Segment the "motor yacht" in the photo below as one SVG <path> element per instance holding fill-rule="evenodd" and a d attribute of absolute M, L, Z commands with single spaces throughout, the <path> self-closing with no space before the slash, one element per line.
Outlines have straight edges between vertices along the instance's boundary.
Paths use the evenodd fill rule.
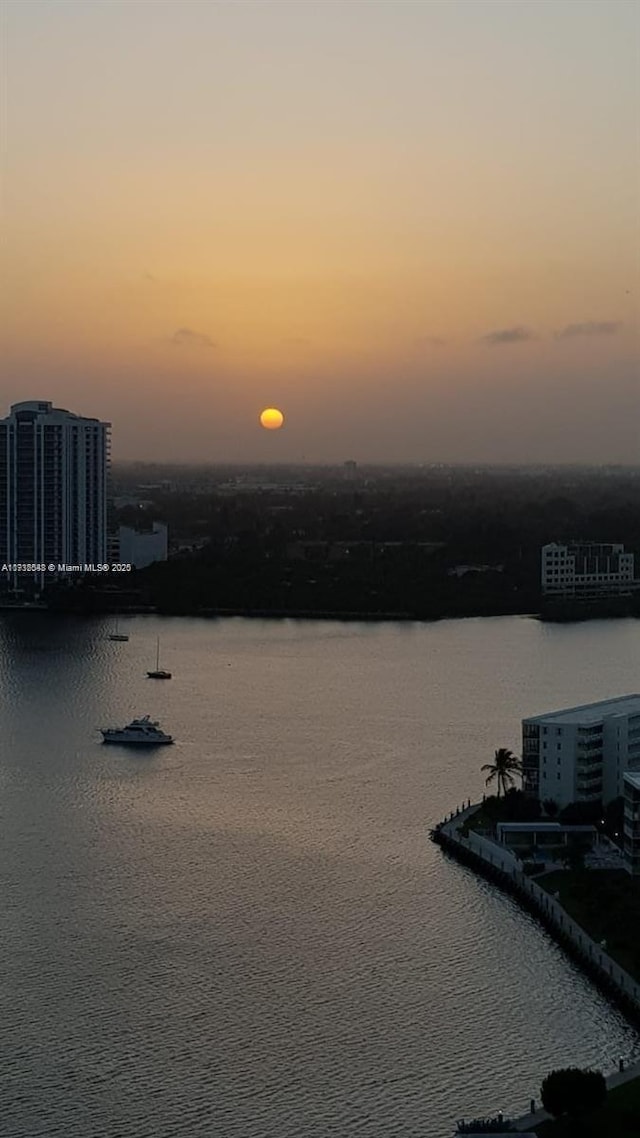
<path fill-rule="evenodd" d="M 130 724 L 122 728 L 115 728 L 101 729 L 104 743 L 113 743 L 131 746 L 155 746 L 173 743 L 173 737 L 160 729 L 158 721 L 151 720 L 148 715 L 141 718 L 132 720 Z"/>

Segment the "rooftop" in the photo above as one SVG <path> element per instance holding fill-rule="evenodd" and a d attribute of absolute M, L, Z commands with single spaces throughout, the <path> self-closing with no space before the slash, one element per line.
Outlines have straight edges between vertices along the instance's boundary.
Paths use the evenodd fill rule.
<path fill-rule="evenodd" d="M 555 822 L 523 822 L 519 823 L 497 823 L 496 828 L 498 832 L 512 832 L 569 833 L 588 833 L 595 832 L 595 826 L 591 825 L 565 825 Z"/>
<path fill-rule="evenodd" d="M 630 772 L 628 771 L 624 773 L 624 781 L 627 782 L 636 789 L 640 790 L 640 771 Z"/>
<path fill-rule="evenodd" d="M 599 723 L 605 718 L 617 715 L 625 715 L 640 714 L 640 694 L 636 693 L 588 704 L 525 718 L 525 723 L 549 722 L 584 725 L 590 725 Z"/>

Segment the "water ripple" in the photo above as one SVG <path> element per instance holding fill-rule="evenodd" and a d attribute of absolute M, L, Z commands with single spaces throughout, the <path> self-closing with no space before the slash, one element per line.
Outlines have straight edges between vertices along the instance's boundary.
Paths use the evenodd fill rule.
<path fill-rule="evenodd" d="M 3 1051 L 0 1119 L 10 1138 L 346 1138 L 449 1138 L 454 1118 L 501 1108 L 524 1110 L 548 1069 L 568 1062 L 615 1064 L 619 1055 L 640 1054 L 637 1036 L 525 912 L 427 842 L 427 827 L 458 801 L 482 791 L 479 767 L 498 744 L 517 748 L 521 715 L 625 691 L 638 652 L 638 626 L 631 621 L 553 630 L 519 618 L 396 628 L 301 623 L 130 619 L 128 644 L 109 643 L 103 622 L 6 618 L 0 626 L 1 818 L 0 1008 Z M 177 745 L 149 757 L 99 745 L 96 727 L 149 711 L 176 733 Z M 172 684 L 149 686 L 145 673 L 160 634 Z M 603 664 L 596 677 L 588 664 L 596 652 Z"/>

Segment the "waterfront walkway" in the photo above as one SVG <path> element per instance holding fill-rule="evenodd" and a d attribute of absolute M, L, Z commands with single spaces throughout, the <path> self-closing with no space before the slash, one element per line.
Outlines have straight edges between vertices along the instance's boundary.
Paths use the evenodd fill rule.
<path fill-rule="evenodd" d="M 606 1078 L 607 1089 L 610 1090 L 640 1077 L 640 1062 L 636 1062 L 617 1071 Z M 517 1132 L 529 1132 L 536 1126 L 552 1118 L 544 1109 L 540 1109 L 511 1121 Z"/>
<path fill-rule="evenodd" d="M 567 948 L 588 972 L 615 994 L 637 1023 L 640 1019 L 640 980 L 626 972 L 607 952 L 604 943 L 596 943 L 561 905 L 558 898 L 544 889 L 532 878 L 523 872 L 522 863 L 513 852 L 487 835 L 472 830 L 465 836 L 459 830 L 466 820 L 481 809 L 481 803 L 473 804 L 467 801 L 431 831 L 433 840 L 451 853 L 512 893 L 528 908 L 532 910 L 563 947 Z"/>
<path fill-rule="evenodd" d="M 626 1003 L 637 1013 L 640 1008 L 640 986 L 634 977 L 629 976 L 622 968 L 571 919 L 555 898 L 547 893 L 534 881 L 524 875 L 520 861 L 511 851 L 485 836 L 471 831 L 467 838 L 458 832 L 466 821 L 481 809 L 482 803 L 472 804 L 469 799 L 449 815 L 432 831 L 432 838 L 450 852 L 458 854 L 461 860 L 477 866 L 479 871 L 498 881 L 522 898 L 524 903 L 533 903 L 534 909 L 544 925 L 554 931 L 556 938 L 565 946 L 571 946 L 585 969 L 625 999 Z M 621 1058 L 620 1069 L 605 1078 L 610 1090 L 626 1082 L 640 1077 L 640 1061 L 628 1065 Z M 518 1133 L 531 1132 L 532 1128 L 551 1118 L 543 1109 L 536 1109 L 512 1121 Z M 535 1108 L 535 1101 L 532 1097 L 531 1103 Z"/>

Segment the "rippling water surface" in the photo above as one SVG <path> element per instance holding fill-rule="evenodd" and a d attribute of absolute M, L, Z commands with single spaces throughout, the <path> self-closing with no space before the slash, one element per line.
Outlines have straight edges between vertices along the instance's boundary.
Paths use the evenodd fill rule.
<path fill-rule="evenodd" d="M 567 1063 L 615 1065 L 619 1056 L 640 1055 L 637 1035 L 532 921 L 507 898 L 444 856 L 426 839 L 429 826 L 463 799 L 482 793 L 480 767 L 499 745 L 518 749 L 522 715 L 638 690 L 640 625 L 629 620 L 553 627 L 518 617 L 421 625 L 129 619 L 129 643 L 109 642 L 109 624 L 23 614 L 0 620 L 0 882 L 0 1011 L 1 1035 L 0 1132 L 13 1138 L 449 1138 L 456 1117 L 498 1109 L 524 1111 L 548 1068 Z M 96 728 L 149 712 L 176 736 L 176 746 L 145 755 L 100 744 Z M 171 683 L 147 681 L 159 633 Z"/>

